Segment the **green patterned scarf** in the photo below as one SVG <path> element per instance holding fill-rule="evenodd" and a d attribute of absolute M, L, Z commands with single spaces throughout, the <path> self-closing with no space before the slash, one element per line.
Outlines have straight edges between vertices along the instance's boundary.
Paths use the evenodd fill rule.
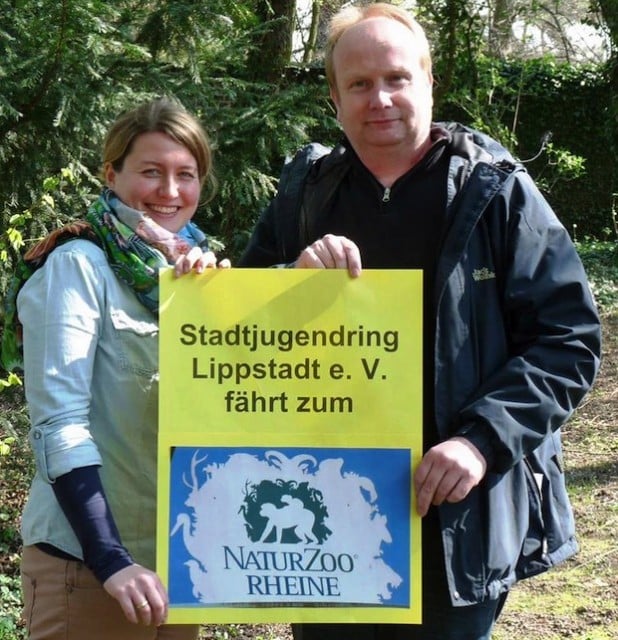
<path fill-rule="evenodd" d="M 1 364 L 8 371 L 23 369 L 22 330 L 17 314 L 16 301 L 21 287 L 35 271 L 43 266 L 48 256 L 55 248 L 68 241 L 77 238 L 84 238 L 96 243 L 105 253 L 111 268 L 119 279 L 126 283 L 135 293 L 138 298 L 154 315 L 158 315 L 158 269 L 174 263 L 177 257 L 187 253 L 195 245 L 207 250 L 207 237 L 191 222 L 177 235 L 161 227 L 141 212 L 124 205 L 111 190 L 105 189 L 100 197 L 90 207 L 84 220 L 78 220 L 52 232 L 26 252 L 17 265 L 3 302 L 3 330 L 0 357 Z"/>

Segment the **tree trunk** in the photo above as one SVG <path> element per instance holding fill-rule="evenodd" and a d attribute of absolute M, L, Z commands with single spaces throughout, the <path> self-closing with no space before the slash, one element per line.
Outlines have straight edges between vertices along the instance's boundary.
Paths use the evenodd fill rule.
<path fill-rule="evenodd" d="M 614 0 L 597 0 L 603 19 L 609 30 L 615 56 L 618 49 L 618 3 Z"/>
<path fill-rule="evenodd" d="M 513 20 L 516 13 L 513 0 L 495 0 L 493 11 L 489 27 L 489 46 L 490 54 L 498 58 L 504 58 L 510 53 L 513 41 L 512 28 Z"/>
<path fill-rule="evenodd" d="M 610 102 L 610 114 L 608 125 L 610 131 L 611 139 L 610 145 L 614 156 L 618 153 L 618 3 L 614 0 L 598 0 L 598 7 L 600 8 L 602 16 L 610 34 L 612 55 L 608 63 L 608 72 L 610 80 L 610 89 L 611 93 Z M 618 178 L 616 169 L 614 168 L 612 193 L 618 192 Z"/>
<path fill-rule="evenodd" d="M 315 56 L 316 49 L 318 38 L 322 0 L 312 0 L 311 22 L 309 32 L 303 55 L 303 63 L 307 65 L 311 63 Z"/>
<path fill-rule="evenodd" d="M 277 83 L 281 80 L 284 70 L 290 61 L 292 50 L 292 38 L 295 26 L 296 0 L 257 0 L 256 14 L 264 25 L 264 30 L 260 32 L 255 44 L 255 48 L 250 55 L 248 65 L 250 72 L 254 79 L 269 82 Z"/>

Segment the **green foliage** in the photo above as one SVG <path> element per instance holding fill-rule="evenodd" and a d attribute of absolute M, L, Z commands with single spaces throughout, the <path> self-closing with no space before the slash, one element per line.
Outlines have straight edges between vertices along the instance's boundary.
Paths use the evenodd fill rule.
<path fill-rule="evenodd" d="M 523 154 L 531 152 L 543 131 L 553 131 L 553 148 L 529 166 L 532 176 L 541 180 L 552 205 L 568 228 L 577 223 L 580 234 L 592 237 L 602 237 L 602 229 L 610 224 L 611 198 L 616 179 L 614 163 L 608 162 L 613 144 L 608 109 L 611 92 L 603 68 L 579 67 L 555 63 L 550 58 L 522 63 L 512 63 L 518 68 L 526 67 L 526 81 L 518 107 L 518 134 Z M 569 150 L 561 155 L 550 152 Z M 584 159 L 581 164 L 577 158 Z"/>
<path fill-rule="evenodd" d="M 2 574 L 0 574 L 0 640 L 17 640 L 25 638 L 25 634 L 18 624 L 21 610 L 21 589 L 18 578 Z"/>
<path fill-rule="evenodd" d="M 5 290 L 14 265 L 19 256 L 48 231 L 61 225 L 77 211 L 83 211 L 99 189 L 100 184 L 85 167 L 75 164 L 60 169 L 57 173 L 46 177 L 38 183 L 38 189 L 32 189 L 28 208 L 18 213 L 7 214 L 3 231 L 0 235 L 0 283 Z M 0 308 L 0 319 L 3 312 Z"/>
<path fill-rule="evenodd" d="M 551 58 L 527 60 L 501 60 L 480 54 L 473 60 L 475 82 L 471 84 L 457 76 L 451 83 L 450 91 L 438 108 L 440 118 L 461 120 L 497 138 L 523 160 L 565 225 L 570 228 L 577 223 L 581 233 L 591 237 L 600 236 L 602 229 L 609 224 L 611 197 L 616 179 L 614 163 L 608 161 L 612 146 L 611 129 L 607 124 L 610 90 L 604 67 L 575 66 L 557 62 Z M 544 145 L 540 154 L 541 140 L 551 135 L 552 143 Z"/>
<path fill-rule="evenodd" d="M 618 308 L 618 241 L 614 240 L 586 240 L 576 242 L 577 249 L 586 269 L 590 284 L 599 308 L 603 311 L 611 311 Z"/>
<path fill-rule="evenodd" d="M 24 237 L 22 232 L 24 224 L 28 218 L 27 214 L 15 215 L 9 217 L 9 224 L 0 235 L 0 281 L 1 289 L 5 289 L 11 273 L 12 257 L 20 252 L 25 243 Z M 21 379 L 15 373 L 9 373 L 7 377 L 2 377 L 2 371 L 0 368 L 0 392 L 16 385 L 21 385 Z M 14 438 L 5 435 L 0 425 L 0 456 L 9 454 L 10 446 L 13 442 Z M 4 317 L 3 305 L 0 303 L 0 324 Z"/>
<path fill-rule="evenodd" d="M 333 138 L 338 128 L 327 106 L 326 82 L 320 77 L 317 82 L 294 83 L 276 88 L 268 84 L 229 78 L 225 80 L 211 80 L 208 84 L 215 87 L 208 95 L 217 96 L 214 103 L 204 105 L 203 120 L 214 127 L 216 144 L 215 169 L 220 178 L 220 189 L 218 194 L 198 220 L 212 234 L 223 239 L 233 258 L 243 248 L 248 230 L 252 227 L 258 213 L 275 191 L 277 179 L 285 157 L 291 154 L 313 137 L 314 130 L 331 131 Z"/>
<path fill-rule="evenodd" d="M 6 379 L 0 379 L 0 393 L 4 389 L 8 388 L 15 385 L 21 385 L 21 378 L 14 373 L 9 373 Z M 4 455 L 5 451 L 4 453 L 0 444 L 0 454 L 0 455 Z M 0 438 L 0 443 L 3 441 Z"/>
<path fill-rule="evenodd" d="M 253 11 L 254 4 L 223 0 L 201 3 L 192 0 L 136 3 L 128 0 L 117 2 L 66 0 L 60 3 L 44 0 L 29 4 L 0 0 L 0 12 L 7 27 L 0 31 L 0 167 L 4 178 L 0 184 L 0 230 L 17 229 L 25 240 L 40 236 L 72 217 L 79 216 L 98 191 L 99 150 L 107 127 L 119 112 L 147 98 L 163 94 L 175 96 L 202 119 L 216 145 L 215 164 L 222 188 L 217 199 L 198 212 L 198 221 L 206 226 L 207 231 L 234 249 L 271 193 L 284 158 L 309 139 L 312 130 L 336 129 L 328 107 L 325 83 L 273 83 L 261 81 L 255 69 L 247 69 L 247 61 L 263 28 Z M 12 250 L 2 256 L 6 267 L 21 248 L 14 237 Z M 31 219 L 20 228 L 13 216 L 29 215 Z"/>
<path fill-rule="evenodd" d="M 31 474 L 31 463 L 24 460 L 25 438 L 28 428 L 23 401 L 23 395 L 20 385 L 15 385 L 11 389 L 5 388 L 0 395 L 0 575 L 0 640 L 17 640 L 26 637 L 19 623 L 21 608 L 21 591 L 18 572 L 18 556 L 21 540 L 18 527 L 21 503 L 16 497 L 22 494 Z"/>
<path fill-rule="evenodd" d="M 5 437 L 0 437 L 0 456 L 5 456 L 9 454 L 10 450 L 10 446 L 15 442 L 15 438 L 13 436 Z"/>
<path fill-rule="evenodd" d="M 224 0 L 198 3 L 193 0 L 136 3 L 130 0 L 108 3 L 101 0 L 24 3 L 0 0 L 4 28 L 0 29 L 0 147 L 0 294 L 5 288 L 4 276 L 16 257 L 34 239 L 81 213 L 98 192 L 99 151 L 106 128 L 119 112 L 150 96 L 173 94 L 202 119 L 215 145 L 215 167 L 221 187 L 216 198 L 198 210 L 197 221 L 236 259 L 257 216 L 275 190 L 283 159 L 312 138 L 332 145 L 339 135 L 322 74 L 300 69 L 290 71 L 276 83 L 260 80 L 260 68 L 247 68 L 265 31 L 253 3 Z M 492 135 L 524 159 L 537 155 L 540 137 L 547 131 L 554 131 L 553 140 L 528 167 L 567 226 L 578 225 L 581 233 L 595 237 L 608 223 L 609 199 L 613 186 L 613 165 L 603 157 L 603 108 L 606 82 L 603 69 L 560 64 L 551 59 L 506 62 L 488 55 L 479 8 L 464 1 L 424 0 L 418 2 L 419 17 L 429 30 L 434 56 L 434 72 L 437 80 L 436 118 L 458 119 Z M 591 114 L 591 103 L 600 107 Z"/>
<path fill-rule="evenodd" d="M 0 458 L 11 455 L 11 449 L 17 439 L 17 434 L 13 426 L 9 420 L 0 415 Z M 22 381 L 20 377 L 14 373 L 9 373 L 6 378 L 0 378 L 0 392 L 8 389 L 12 387 L 21 387 Z M 0 512 L 0 522 L 2 519 L 2 512 Z"/>
<path fill-rule="evenodd" d="M 100 0 L 24 3 L 0 0 L 5 27 L 0 32 L 0 163 L 4 178 L 0 185 L 0 231 L 16 227 L 11 218 L 31 210 L 33 218 L 22 230 L 23 238 L 35 237 L 80 213 L 98 191 L 97 175 L 101 142 L 108 125 L 119 112 L 145 98 L 164 93 L 174 95 L 201 117 L 216 144 L 215 163 L 222 187 L 217 198 L 199 211 L 198 220 L 236 256 L 257 214 L 272 194 L 284 158 L 313 137 L 331 143 L 338 135 L 323 77 L 300 71 L 276 83 L 260 81 L 259 68 L 247 68 L 266 29 L 254 11 L 255 3 L 226 0 L 198 3 L 193 0 L 106 3 Z M 591 120 L 572 107 L 581 91 L 597 91 L 603 77 L 599 70 L 561 65 L 549 59 L 521 62 L 498 61 L 486 53 L 482 17 L 471 3 L 422 0 L 418 14 L 431 33 L 437 89 L 437 116 L 454 117 L 494 135 L 523 159 L 535 155 L 542 130 L 559 129 L 556 113 L 585 124 Z M 569 204 L 561 184 L 598 167 L 587 159 L 591 149 L 573 149 L 575 139 L 556 134 L 552 145 L 531 171 L 552 194 L 552 201 Z M 44 206 L 46 180 L 68 167 L 80 185 L 80 197 L 54 197 L 54 206 Z M 570 208 L 564 212 L 565 223 L 580 222 Z M 597 211 L 603 204 L 579 205 L 582 211 Z M 590 190 L 598 199 L 604 191 L 594 183 Z M 589 101 L 583 100 L 580 111 L 589 110 Z M 590 235 L 596 218 L 585 225 Z M 538 124 L 548 113 L 552 122 Z M 591 126 L 599 136 L 598 122 Z"/>
<path fill-rule="evenodd" d="M 584 157 L 576 155 L 567 150 L 562 148 L 557 148 L 553 143 L 548 143 L 545 147 L 544 151 L 546 155 L 546 164 L 539 169 L 535 176 L 536 182 L 540 189 L 547 193 L 551 193 L 558 182 L 575 180 L 585 175 L 586 171 L 585 166 L 586 161 Z"/>

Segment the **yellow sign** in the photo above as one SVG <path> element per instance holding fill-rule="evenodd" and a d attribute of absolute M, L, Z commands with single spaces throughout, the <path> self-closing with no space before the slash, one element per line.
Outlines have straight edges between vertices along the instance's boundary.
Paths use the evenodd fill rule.
<path fill-rule="evenodd" d="M 161 275 L 160 342 L 159 492 L 157 546 L 158 571 L 169 589 L 171 623 L 344 622 L 420 623 L 421 619 L 421 526 L 413 506 L 412 473 L 422 454 L 422 274 L 411 270 L 366 270 L 354 280 L 344 270 L 232 269 L 174 278 L 170 269 Z"/>

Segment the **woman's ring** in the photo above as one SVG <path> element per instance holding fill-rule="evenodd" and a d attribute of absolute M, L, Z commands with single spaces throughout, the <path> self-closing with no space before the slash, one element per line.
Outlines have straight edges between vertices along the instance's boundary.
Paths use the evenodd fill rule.
<path fill-rule="evenodd" d="M 150 605 L 149 604 L 148 600 L 144 600 L 142 603 L 135 605 L 136 610 L 137 609 L 141 609 L 146 607 Z"/>

